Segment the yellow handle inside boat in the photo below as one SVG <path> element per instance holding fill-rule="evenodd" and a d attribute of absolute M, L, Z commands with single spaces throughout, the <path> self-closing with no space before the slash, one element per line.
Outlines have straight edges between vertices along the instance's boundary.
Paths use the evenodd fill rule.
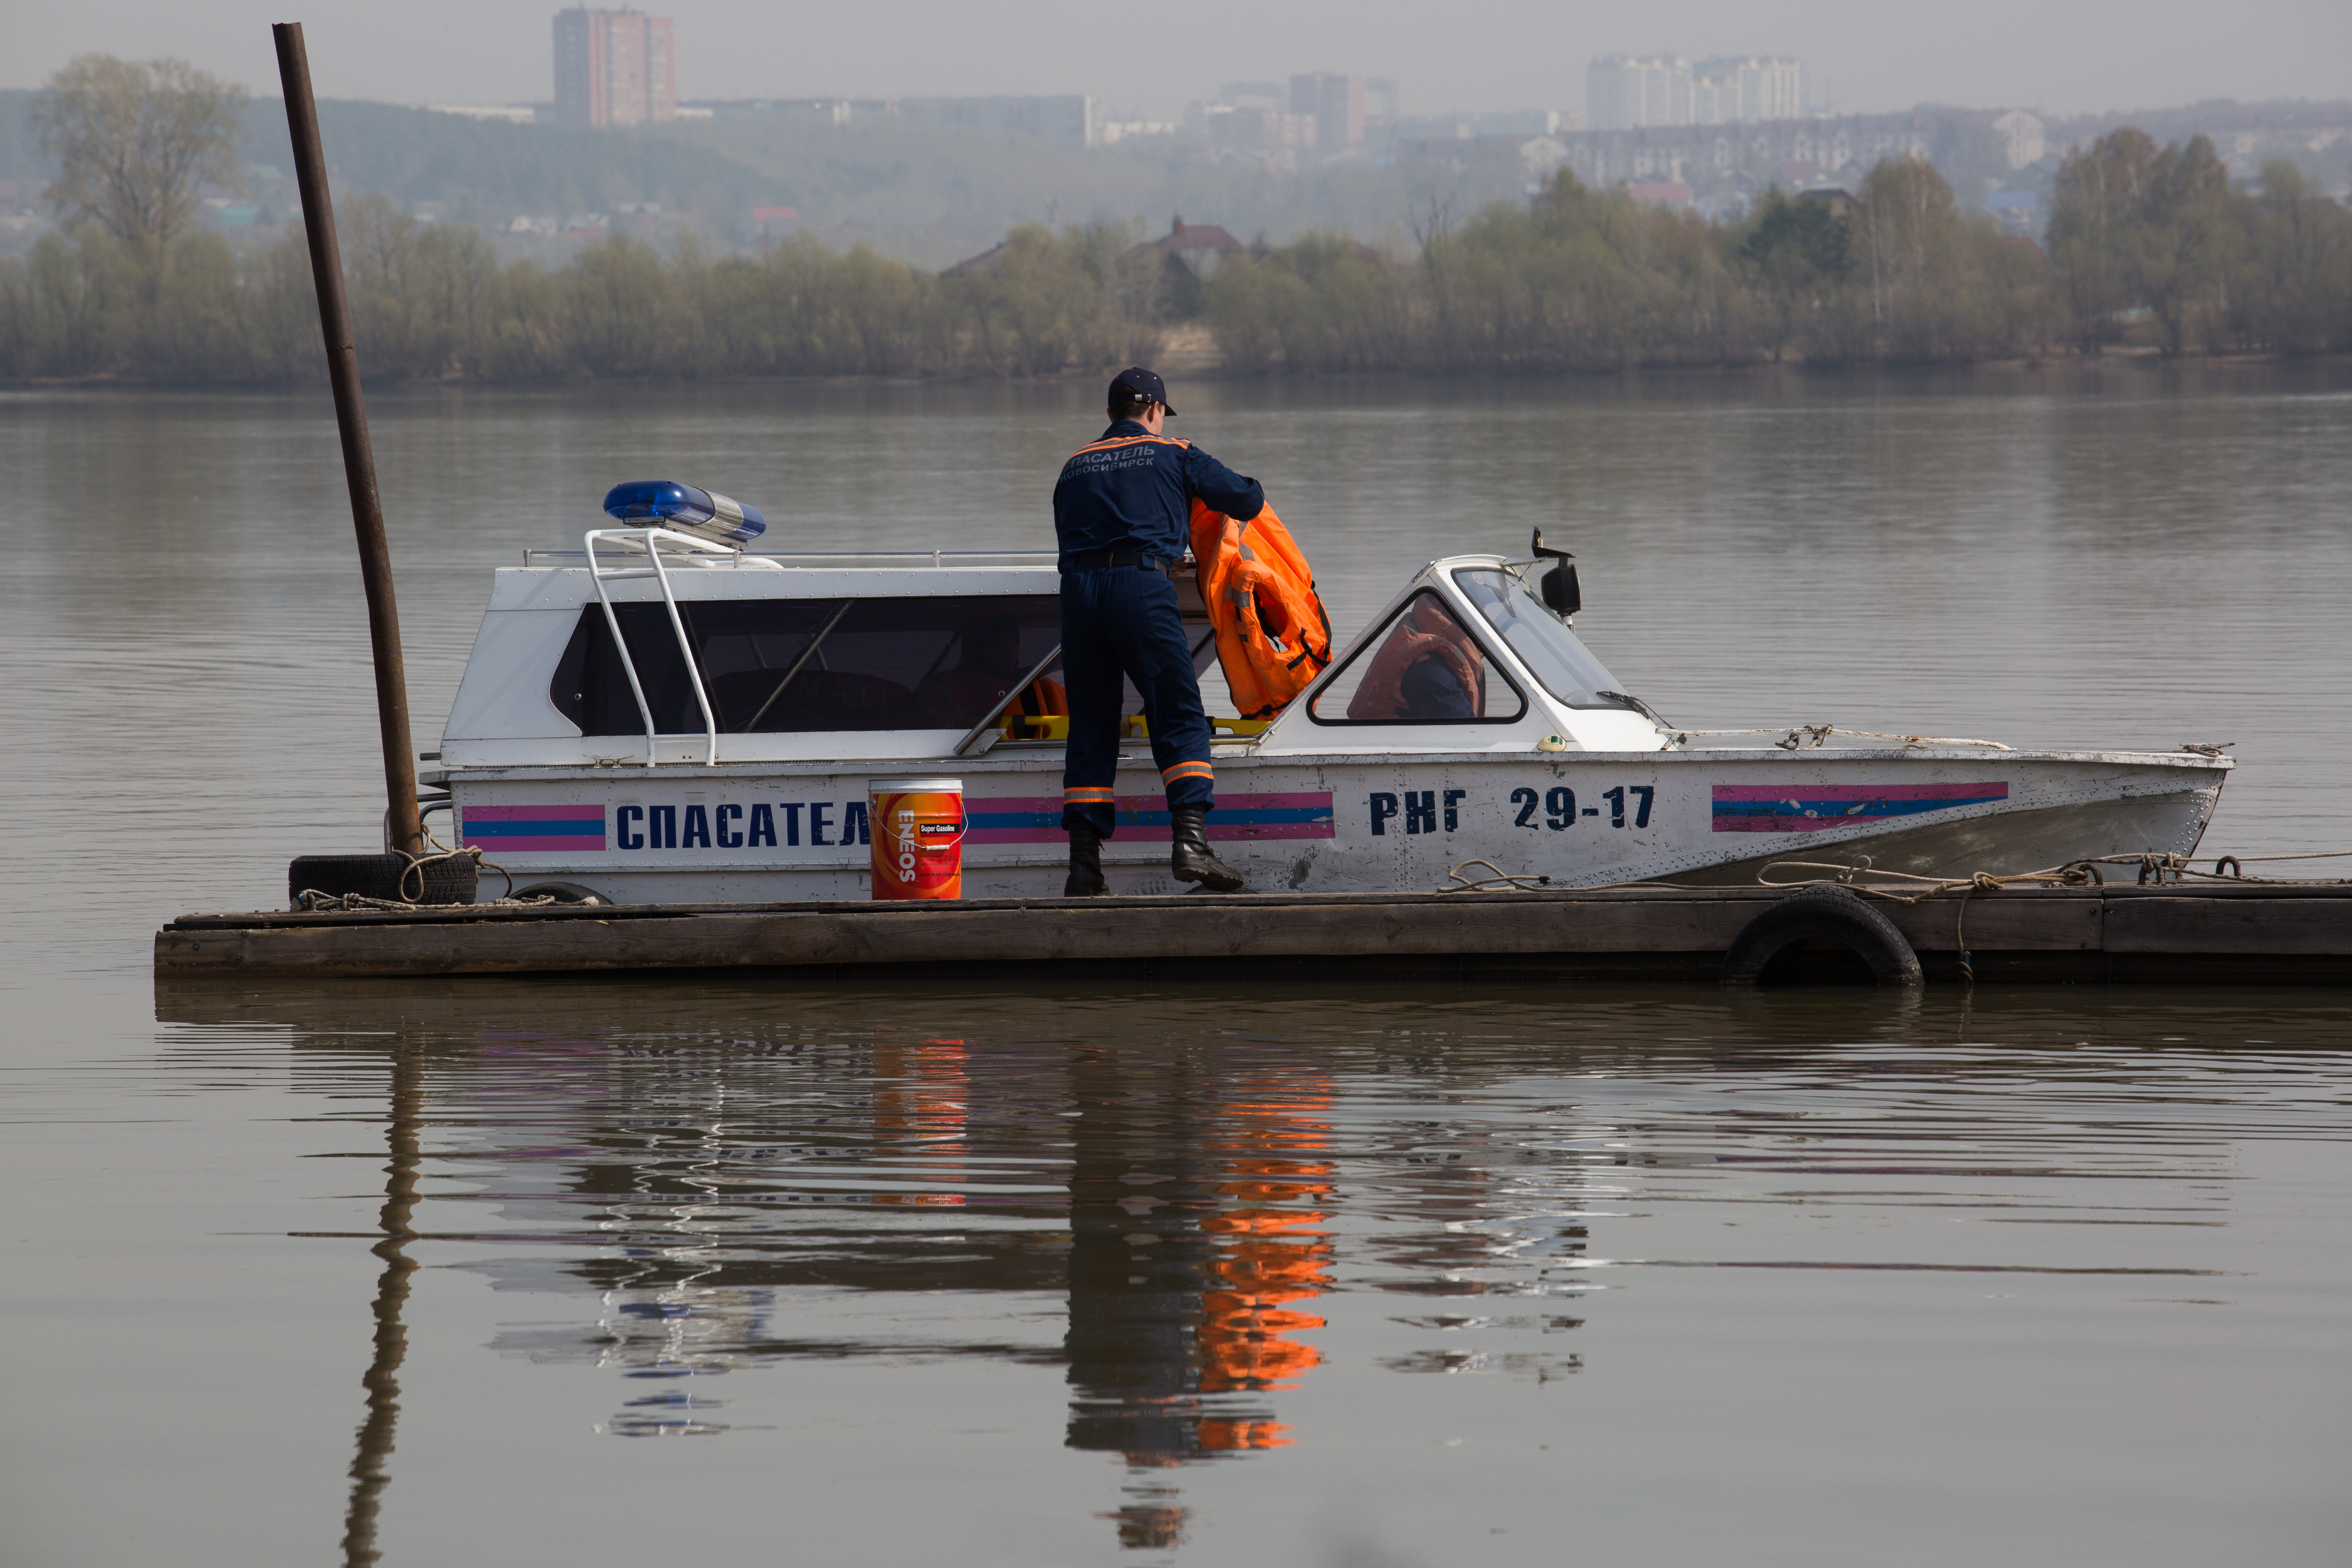
<path fill-rule="evenodd" d="M 1208 720 L 1213 731 L 1222 731 L 1241 736 L 1256 735 L 1270 727 L 1272 721 L 1211 715 Z M 1148 721 L 1143 714 L 1125 716 L 1122 721 L 1122 733 L 1129 738 L 1149 739 Z"/>

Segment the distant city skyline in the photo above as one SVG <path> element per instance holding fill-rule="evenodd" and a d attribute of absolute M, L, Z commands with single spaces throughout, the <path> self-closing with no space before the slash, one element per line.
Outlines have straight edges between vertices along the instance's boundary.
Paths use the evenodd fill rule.
<path fill-rule="evenodd" d="M 1406 114 L 1544 109 L 1587 114 L 1585 71 L 1593 58 L 1614 54 L 1789 55 L 1803 60 L 1814 105 L 1846 113 L 1905 109 L 1922 102 L 2031 107 L 2058 116 L 2221 99 L 2337 98 L 2351 90 L 2352 8 L 2331 0 L 2245 0 L 2224 15 L 2174 0 L 2142 5 L 2122 27 L 2108 0 L 1989 0 L 1961 21 L 1944 6 L 1895 13 L 1855 0 L 1806 0 L 1763 15 L 1724 0 L 1693 0 L 1669 20 L 1597 9 L 1534 12 L 1496 0 L 1471 0 L 1438 10 L 1378 3 L 1270 8 L 1233 0 L 1198 0 L 1140 51 L 1124 28 L 1073 26 L 1064 8 L 1037 0 L 1005 0 L 989 8 L 913 0 L 887 15 L 845 11 L 789 16 L 747 0 L 662 5 L 675 18 L 677 92 L 681 99 L 1088 94 L 1114 116 L 1171 121 L 1235 77 L 1276 80 L 1324 71 L 1395 81 Z M 393 9 L 350 0 L 315 0 L 300 8 L 320 95 L 415 104 L 551 102 L 548 0 L 420 0 Z M 278 89 L 267 27 L 288 9 L 277 0 L 218 0 L 193 8 L 153 0 L 85 0 L 76 6 L 34 8 L 13 22 L 0 87 L 34 88 L 75 54 L 174 55 L 268 96 Z"/>
<path fill-rule="evenodd" d="M 1595 130 L 1635 129 L 1654 126 L 1712 125 L 1794 120 L 1814 107 L 1801 60 L 1786 56 L 1719 57 L 1694 61 L 1678 55 L 1611 55 L 1593 58 L 1586 71 L 1585 123 Z"/>
<path fill-rule="evenodd" d="M 553 18 L 553 121 L 558 123 L 589 127 L 623 127 L 677 119 L 673 24 L 671 18 L 652 16 L 633 8 L 596 9 L 582 5 L 556 12 Z"/>

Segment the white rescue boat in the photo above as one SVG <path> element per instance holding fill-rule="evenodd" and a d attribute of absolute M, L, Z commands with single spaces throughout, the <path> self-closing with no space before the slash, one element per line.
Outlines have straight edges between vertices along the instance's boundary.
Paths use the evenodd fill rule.
<path fill-rule="evenodd" d="M 1057 666 L 1058 580 L 1051 554 L 765 555 L 655 526 L 591 530 L 581 552 L 533 552 L 497 578 L 427 784 L 445 784 L 457 845 L 478 847 L 515 884 L 625 902 L 856 899 L 869 895 L 870 784 L 948 773 L 962 781 L 964 897 L 1056 897 L 1067 858 L 1060 821 L 1064 720 L 1021 717 L 1019 696 Z M 1423 890 L 1499 876 L 1570 888 L 1632 882 L 1751 883 L 1770 861 L 1856 864 L 1926 876 L 2008 875 L 2095 857 L 2194 851 L 2232 763 L 2206 752 L 2021 750 L 1982 742 L 1805 729 L 1706 733 L 1675 729 L 1633 699 L 1545 600 L 1574 606 L 1535 561 L 1465 553 L 1424 565 L 1297 699 L 1268 722 L 1218 719 L 1211 842 L 1255 892 Z M 1132 744 L 1121 757 L 1118 833 L 1103 848 L 1113 893 L 1170 892 L 1168 814 L 1131 688 Z M 1214 666 L 1214 638 L 1189 576 L 1178 579 L 1202 669 Z"/>

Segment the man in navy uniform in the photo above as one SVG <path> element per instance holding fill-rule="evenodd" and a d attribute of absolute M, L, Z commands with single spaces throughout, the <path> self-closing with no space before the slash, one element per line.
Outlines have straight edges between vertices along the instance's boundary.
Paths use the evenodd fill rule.
<path fill-rule="evenodd" d="M 1235 473 L 1189 443 L 1161 435 L 1165 418 L 1173 416 L 1160 375 L 1139 366 L 1121 372 L 1109 387 L 1108 431 L 1066 461 L 1053 493 L 1059 556 L 1063 668 L 1070 716 L 1065 773 L 1063 826 L 1071 838 L 1066 898 L 1106 894 L 1099 845 L 1116 831 L 1115 792 L 1124 676 L 1139 693 L 1172 819 L 1171 877 L 1223 892 L 1240 889 L 1244 879 L 1209 852 L 1204 818 L 1214 804 L 1210 731 L 1171 575 L 1188 548 L 1192 500 L 1244 522 L 1255 518 L 1265 503 L 1261 484 Z"/>

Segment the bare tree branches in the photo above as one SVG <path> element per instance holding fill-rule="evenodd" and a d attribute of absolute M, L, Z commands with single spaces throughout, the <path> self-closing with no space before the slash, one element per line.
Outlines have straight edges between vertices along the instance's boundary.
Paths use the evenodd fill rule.
<path fill-rule="evenodd" d="M 98 53 L 78 57 L 53 75 L 32 106 L 31 117 L 45 149 L 61 159 L 61 173 L 45 194 L 61 211 L 98 222 L 132 251 L 156 257 L 194 220 L 204 183 L 236 189 L 242 183 L 237 153 L 244 90 L 174 58 L 133 62 Z"/>

